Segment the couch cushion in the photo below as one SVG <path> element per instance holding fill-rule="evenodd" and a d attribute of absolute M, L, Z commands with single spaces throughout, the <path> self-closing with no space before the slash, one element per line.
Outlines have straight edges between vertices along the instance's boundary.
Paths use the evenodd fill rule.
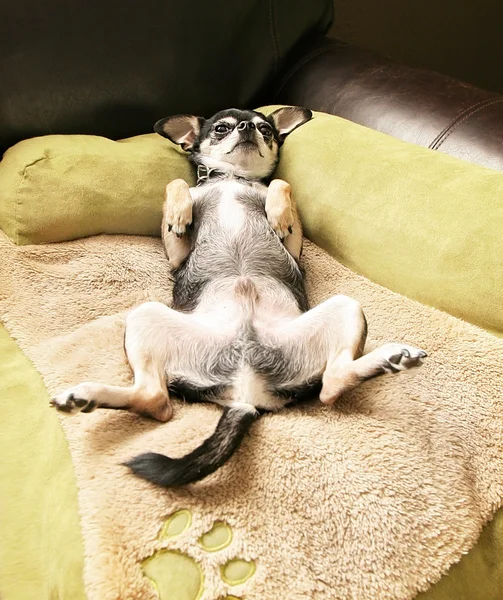
<path fill-rule="evenodd" d="M 47 136 L 24 141 L 9 149 L 0 163 L 0 227 L 18 245 L 63 241 L 103 233 L 125 233 L 145 235 L 159 235 L 165 184 L 178 176 L 193 182 L 192 169 L 183 152 L 156 134 L 148 134 L 116 142 L 98 136 Z"/>
<path fill-rule="evenodd" d="M 459 159 L 416 146 L 334 116 L 317 113 L 314 119 L 293 133 L 284 146 L 277 175 L 291 183 L 307 236 L 351 269 L 392 290 L 443 310 L 496 333 L 503 334 L 503 174 Z"/>

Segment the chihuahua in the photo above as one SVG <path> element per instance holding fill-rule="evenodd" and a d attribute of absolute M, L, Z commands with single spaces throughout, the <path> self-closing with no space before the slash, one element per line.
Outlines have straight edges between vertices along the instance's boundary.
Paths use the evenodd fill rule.
<path fill-rule="evenodd" d="M 154 452 L 141 455 L 126 463 L 136 475 L 164 487 L 184 485 L 205 478 L 230 459 L 253 422 L 265 411 L 277 411 L 297 400 L 318 394 L 322 403 L 332 404 L 346 391 L 380 374 L 395 373 L 421 365 L 426 352 L 405 344 L 389 343 L 363 355 L 367 331 L 366 320 L 358 302 L 340 294 L 309 310 L 299 259 L 302 247 L 302 229 L 290 187 L 284 180 L 271 180 L 278 162 L 280 147 L 290 133 L 313 117 L 309 109 L 286 106 L 267 116 L 256 111 L 230 109 L 219 112 L 210 119 L 189 115 L 172 116 L 156 122 L 155 131 L 187 151 L 197 171 L 197 187 L 190 188 L 182 179 L 168 183 L 163 211 L 162 240 L 174 276 L 173 307 L 157 302 L 147 302 L 130 311 L 126 320 L 124 349 L 134 374 L 134 383 L 130 388 L 84 382 L 56 396 L 51 403 L 65 413 L 89 412 L 97 408 L 123 408 L 167 422 L 173 414 L 170 393 L 195 401 L 213 401 L 224 408 L 213 434 L 185 457 L 174 459 Z"/>

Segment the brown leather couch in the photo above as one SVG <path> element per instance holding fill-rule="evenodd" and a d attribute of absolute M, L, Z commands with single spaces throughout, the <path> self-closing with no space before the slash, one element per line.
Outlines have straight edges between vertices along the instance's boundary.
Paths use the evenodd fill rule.
<path fill-rule="evenodd" d="M 300 46 L 290 60 L 273 95 L 274 102 L 307 106 L 312 109 L 339 116 L 406 141 L 446 153 L 471 162 L 503 171 L 503 95 L 492 93 L 429 70 L 408 67 L 366 51 L 326 37 L 319 37 Z"/>

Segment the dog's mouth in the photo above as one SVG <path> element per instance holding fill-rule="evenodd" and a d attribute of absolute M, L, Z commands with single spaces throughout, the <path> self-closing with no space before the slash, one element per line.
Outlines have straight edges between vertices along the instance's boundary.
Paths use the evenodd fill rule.
<path fill-rule="evenodd" d="M 236 147 L 255 148 L 259 147 L 258 146 L 258 145 L 255 141 L 249 140 L 244 140 L 239 142 L 234 146 Z"/>
<path fill-rule="evenodd" d="M 247 151 L 257 151 L 262 158 L 262 155 L 259 149 L 257 142 L 250 140 L 245 140 L 238 142 L 234 147 L 232 151 L 233 151 L 239 148 L 239 149 Z"/>

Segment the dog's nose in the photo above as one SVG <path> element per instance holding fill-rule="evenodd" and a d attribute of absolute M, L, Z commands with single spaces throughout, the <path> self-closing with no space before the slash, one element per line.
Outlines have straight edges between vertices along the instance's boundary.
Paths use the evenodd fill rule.
<path fill-rule="evenodd" d="M 239 123 L 237 127 L 238 131 L 242 131 L 246 130 L 251 131 L 255 129 L 255 124 L 251 121 L 243 121 Z"/>

